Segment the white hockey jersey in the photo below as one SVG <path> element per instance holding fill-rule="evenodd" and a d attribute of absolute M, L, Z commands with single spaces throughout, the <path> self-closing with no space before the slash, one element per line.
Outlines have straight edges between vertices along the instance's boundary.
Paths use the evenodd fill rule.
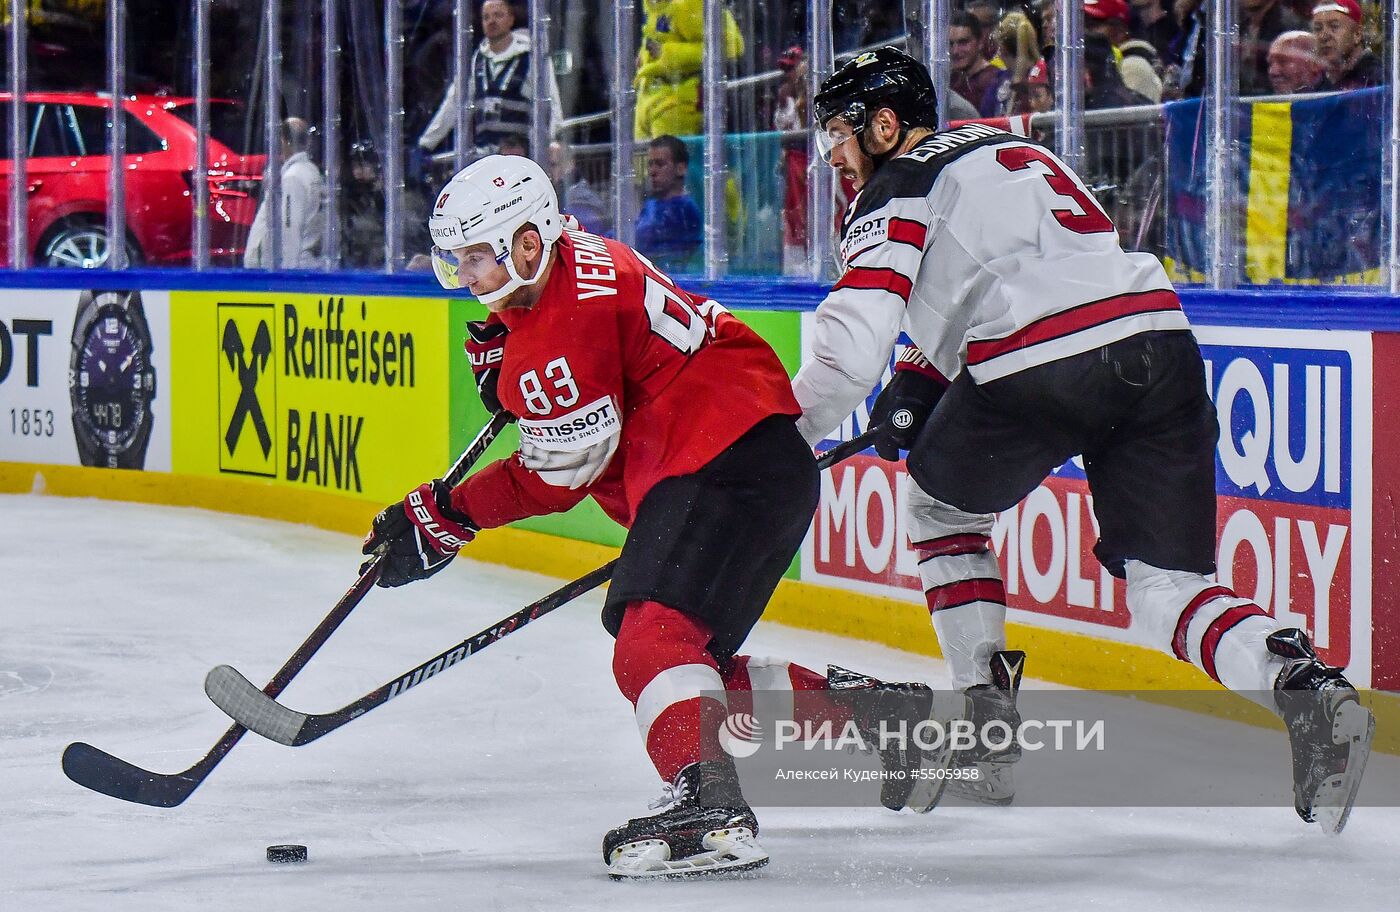
<path fill-rule="evenodd" d="M 1054 154 L 1035 142 L 983 125 L 971 125 L 930 136 L 906 154 L 885 164 L 857 195 L 844 217 L 840 251 L 844 273 L 816 311 L 812 355 L 794 379 L 794 392 L 804 411 L 798 426 L 810 444 L 820 440 L 846 417 L 880 380 L 902 327 L 946 382 L 966 369 L 974 382 L 983 383 L 1151 330 L 1186 330 L 1190 327 L 1165 271 L 1154 255 L 1122 251 L 1116 229 L 1080 180 Z"/>

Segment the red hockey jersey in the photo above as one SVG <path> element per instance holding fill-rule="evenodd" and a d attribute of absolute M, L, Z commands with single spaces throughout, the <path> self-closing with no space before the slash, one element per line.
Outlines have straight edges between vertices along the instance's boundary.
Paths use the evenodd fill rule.
<path fill-rule="evenodd" d="M 642 498 L 660 480 L 697 471 L 762 419 L 774 414 L 800 415 L 787 374 L 774 352 L 755 332 L 716 303 L 678 288 L 671 279 L 626 245 L 582 232 L 567 231 L 554 248 L 559 254 L 535 307 L 503 310 L 500 315 L 509 328 L 498 385 L 502 406 L 519 416 L 522 439 L 547 448 L 582 447 L 616 433 L 621 437 L 607 470 L 591 485 L 575 490 L 553 485 L 522 464 L 519 454 L 486 467 L 454 490 L 454 504 L 485 529 L 530 516 L 565 511 L 590 494 L 618 522 L 628 527 Z"/>

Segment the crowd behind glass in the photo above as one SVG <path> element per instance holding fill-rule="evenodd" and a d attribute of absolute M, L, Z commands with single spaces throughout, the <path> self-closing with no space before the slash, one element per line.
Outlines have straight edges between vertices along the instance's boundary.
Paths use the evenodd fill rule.
<path fill-rule="evenodd" d="M 7 166 L 0 173 L 6 203 L 0 230 L 8 233 L 21 204 L 27 207 L 25 250 L 5 237 L 6 265 L 111 267 L 119 265 L 412 271 L 424 268 L 425 220 L 435 191 L 456 168 L 486 152 L 534 155 L 556 180 L 563 204 L 589 230 L 624 238 L 674 272 L 702 272 L 705 211 L 700 180 L 705 161 L 705 4 L 700 0 L 521 3 L 493 0 L 196 0 L 182 4 L 126 0 L 118 18 L 103 0 L 33 0 L 6 4 L 5 91 Z M 948 71 L 947 120 L 1019 118 L 1032 135 L 1050 136 L 1057 99 L 1057 13 L 1082 8 L 1083 109 L 1124 112 L 1085 120 L 1128 152 L 1091 153 L 1087 175 L 1114 214 L 1127 245 L 1160 251 L 1163 232 L 1152 224 L 1161 195 L 1162 117 L 1142 112 L 1206 91 L 1213 12 L 1222 5 L 1210 0 L 962 0 L 920 2 L 732 0 L 707 21 L 718 25 L 726 179 L 712 212 L 723 212 L 728 273 L 810 275 L 808 71 L 815 35 L 829 34 L 834 59 L 887 43 L 917 45 L 922 23 L 941 15 Z M 1273 102 L 1386 85 L 1388 5 L 1354 0 L 1236 0 L 1238 94 Z M 631 121 L 632 167 L 617 168 L 613 131 Z M 530 11 L 548 19 L 534 34 L 548 37 L 547 67 L 536 73 Z M 614 201 L 619 180 L 633 184 L 636 204 L 620 226 Z M 205 140 L 195 145 L 199 80 L 209 99 Z M 115 86 L 127 98 L 120 131 L 114 128 L 109 94 Z M 114 136 L 127 151 L 119 184 L 109 174 Z M 125 205 L 115 218 L 108 205 L 118 185 Z M 267 193 L 281 200 L 281 218 L 270 217 Z M 17 157 L 23 160 L 24 202 L 15 181 Z M 22 112 L 13 111 L 17 79 L 26 99 Z M 116 225 L 127 235 L 124 247 L 109 243 Z M 836 213 L 851 189 L 835 184 Z M 193 167 L 201 145 L 209 167 Z M 15 128 L 28 138 L 18 157 Z M 11 15 L 25 12 L 19 36 Z M 813 10 L 829 18 L 814 29 Z"/>

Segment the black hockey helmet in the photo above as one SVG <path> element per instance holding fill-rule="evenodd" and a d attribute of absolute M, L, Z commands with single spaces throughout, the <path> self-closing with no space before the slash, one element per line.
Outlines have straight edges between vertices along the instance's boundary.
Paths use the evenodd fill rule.
<path fill-rule="evenodd" d="M 922 63 L 895 47 L 886 46 L 859 55 L 847 62 L 823 82 L 813 101 L 812 109 L 819 135 L 824 134 L 831 119 L 838 117 L 850 124 L 858 135 L 868 125 L 870 116 L 882 108 L 890 108 L 904 128 L 921 127 L 937 129 L 937 108 L 935 91 L 928 71 Z"/>

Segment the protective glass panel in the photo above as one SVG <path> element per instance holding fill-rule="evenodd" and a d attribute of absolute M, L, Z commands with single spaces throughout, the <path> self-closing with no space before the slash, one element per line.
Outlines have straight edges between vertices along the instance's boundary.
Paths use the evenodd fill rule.
<path fill-rule="evenodd" d="M 250 236 L 264 193 L 267 158 L 266 125 L 267 72 L 263 60 L 268 35 L 262 3 L 240 2 L 235 4 L 213 3 L 209 9 L 210 38 L 207 61 L 195 61 L 190 37 L 181 37 L 181 66 L 177 76 L 178 94 L 170 100 L 169 113 L 189 131 L 189 160 L 194 161 L 194 132 L 198 121 L 195 101 L 194 66 L 205 66 L 209 86 L 207 156 L 202 172 L 208 188 L 208 256 L 211 267 L 247 266 L 270 268 L 258 239 L 249 250 Z M 247 36 L 248 40 L 228 41 L 230 35 Z M 192 25 L 180 34 L 192 36 Z M 189 15 L 183 7 L 180 16 Z"/>
<path fill-rule="evenodd" d="M 113 107 L 106 96 L 109 49 L 103 5 L 88 5 L 71 19 L 29 15 L 25 62 L 26 93 L 22 107 L 22 144 L 29 157 L 23 190 L 27 198 L 27 257 L 33 266 L 91 268 L 106 267 L 110 252 L 108 211 L 111 144 L 107 129 Z M 167 179 L 149 176 L 168 167 L 170 156 L 150 134 L 134 129 L 134 116 L 144 107 L 136 102 L 126 102 L 123 112 L 127 129 L 146 140 L 137 185 L 143 189 L 147 180 L 156 185 L 148 195 L 153 211 L 129 222 L 128 259 L 142 258 L 145 246 L 164 253 L 172 248 L 165 214 L 180 207 L 179 193 L 186 188 L 177 170 L 171 174 L 178 189 Z M 9 185 L 5 186 L 6 255 L 9 247 Z M 144 82 L 131 85 L 131 91 L 151 88 Z M 7 125 L 12 99 L 4 112 Z M 12 145 L 6 162 L 14 162 Z"/>
<path fill-rule="evenodd" d="M 703 4 L 697 0 L 682 0 L 670 4 L 642 3 L 639 12 L 641 38 L 637 55 L 635 129 L 639 161 L 638 173 L 644 176 L 641 206 L 635 229 L 635 246 L 662 269 L 674 274 L 700 273 L 704 271 L 705 156 L 704 111 L 701 107 L 705 28 Z M 742 41 L 733 22 L 733 14 L 726 10 L 722 20 L 733 39 L 722 57 L 737 58 Z M 725 108 L 729 96 L 721 91 L 720 110 Z"/>
<path fill-rule="evenodd" d="M 559 118 L 547 153 L 547 168 L 559 197 L 561 209 L 575 218 L 586 231 L 615 238 L 613 129 L 623 126 L 613 110 L 612 89 L 620 55 L 614 54 L 614 11 L 612 3 L 555 1 L 548 4 L 552 21 L 550 62 L 558 94 Z M 629 58 L 635 56 L 635 36 L 628 34 L 621 45 Z"/>
<path fill-rule="evenodd" d="M 339 6 L 341 43 L 338 87 L 340 94 L 339 144 L 335 150 L 342 175 L 337 189 L 336 225 L 340 241 L 339 263 L 342 268 L 361 270 L 382 270 L 385 244 L 384 151 L 386 99 L 383 7 L 374 0 L 346 0 Z M 424 81 L 422 92 L 432 82 Z"/>
<path fill-rule="evenodd" d="M 281 0 L 282 44 L 278 91 L 280 190 L 282 200 L 280 269 L 310 270 L 323 268 L 326 254 L 327 187 L 325 176 L 325 121 L 323 33 L 326 21 L 322 4 L 307 0 Z"/>
<path fill-rule="evenodd" d="M 1387 106 L 1382 3 L 1351 0 L 1312 0 L 1306 3 L 1252 1 L 1241 12 L 1242 55 L 1239 68 L 1242 100 L 1238 123 L 1241 183 L 1243 283 L 1374 285 L 1382 283 L 1384 189 L 1382 180 Z"/>

